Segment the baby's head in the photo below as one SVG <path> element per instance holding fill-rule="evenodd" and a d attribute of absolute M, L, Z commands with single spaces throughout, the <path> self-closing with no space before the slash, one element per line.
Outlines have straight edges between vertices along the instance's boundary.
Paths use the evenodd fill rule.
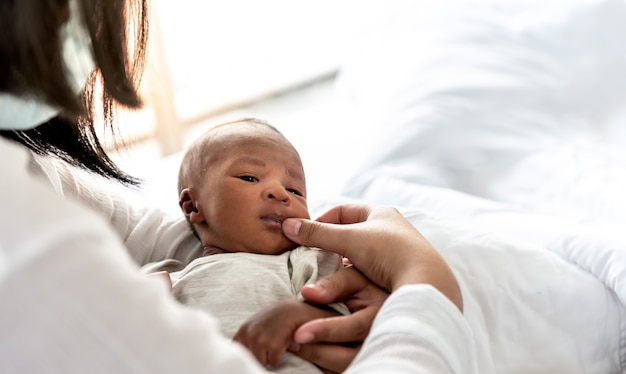
<path fill-rule="evenodd" d="M 202 243 L 206 254 L 229 252 L 244 252 L 264 254 L 276 254 L 293 248 L 297 245 L 282 234 L 282 221 L 287 218 L 309 218 L 306 200 L 306 188 L 304 171 L 299 154 L 293 146 L 276 128 L 259 119 L 247 118 L 216 126 L 197 139 L 186 152 L 180 167 L 178 185 L 180 206 L 185 216 Z"/>

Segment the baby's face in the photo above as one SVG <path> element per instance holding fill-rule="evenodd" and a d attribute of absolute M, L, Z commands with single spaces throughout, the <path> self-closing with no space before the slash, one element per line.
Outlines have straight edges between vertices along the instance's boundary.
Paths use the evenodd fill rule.
<path fill-rule="evenodd" d="M 208 243 L 203 243 L 205 247 L 210 246 L 229 252 L 244 252 L 264 254 L 276 254 L 295 247 L 294 243 L 287 239 L 282 232 L 282 222 L 288 217 L 309 218 L 306 200 L 306 189 L 304 171 L 298 154 L 284 138 L 267 130 L 244 127 L 243 132 L 235 126 L 224 130 L 225 134 L 210 143 L 212 157 L 206 160 L 205 171 L 199 187 L 200 196 L 198 203 L 208 224 Z"/>

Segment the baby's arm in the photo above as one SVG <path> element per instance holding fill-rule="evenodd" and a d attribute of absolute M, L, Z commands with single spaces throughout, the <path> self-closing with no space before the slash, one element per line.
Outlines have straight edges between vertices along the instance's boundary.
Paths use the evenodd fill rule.
<path fill-rule="evenodd" d="M 337 311 L 290 299 L 281 301 L 270 307 L 258 312 L 243 323 L 233 338 L 248 348 L 262 365 L 277 366 L 283 355 L 292 341 L 295 330 L 304 323 L 314 319 L 341 315 Z"/>

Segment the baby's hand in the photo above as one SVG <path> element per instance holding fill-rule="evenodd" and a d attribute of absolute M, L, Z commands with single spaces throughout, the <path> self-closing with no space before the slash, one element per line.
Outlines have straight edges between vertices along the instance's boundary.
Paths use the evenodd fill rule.
<path fill-rule="evenodd" d="M 287 350 L 288 346 L 292 343 L 295 330 L 304 323 L 314 319 L 335 316 L 340 314 L 330 309 L 323 309 L 310 304 L 293 300 L 284 300 L 255 314 L 242 324 L 233 339 L 247 347 L 262 365 L 275 366 L 279 364 L 283 355 Z"/>

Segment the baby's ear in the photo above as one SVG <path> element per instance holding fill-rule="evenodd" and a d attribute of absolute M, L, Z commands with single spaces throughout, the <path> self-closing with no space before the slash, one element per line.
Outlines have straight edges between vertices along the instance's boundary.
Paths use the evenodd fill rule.
<path fill-rule="evenodd" d="M 200 223 L 204 222 L 204 218 L 196 203 L 195 194 L 196 196 L 196 191 L 192 188 L 186 188 L 181 191 L 179 199 L 179 205 L 187 220 L 192 223 Z"/>

